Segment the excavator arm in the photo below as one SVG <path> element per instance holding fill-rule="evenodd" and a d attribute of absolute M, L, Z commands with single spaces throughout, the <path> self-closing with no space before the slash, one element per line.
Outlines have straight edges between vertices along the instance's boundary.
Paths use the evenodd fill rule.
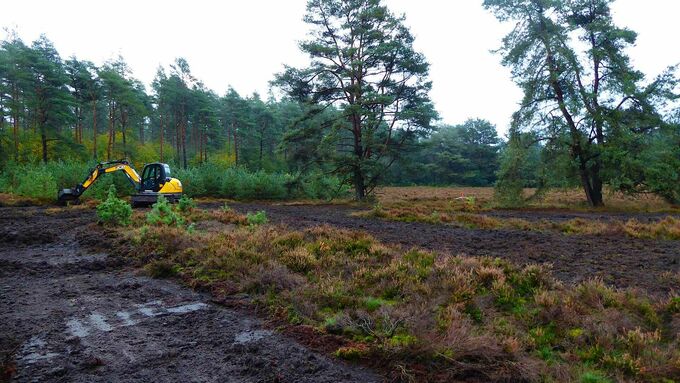
<path fill-rule="evenodd" d="M 90 172 L 87 178 L 81 183 L 70 189 L 63 189 L 58 192 L 58 202 L 65 205 L 67 202 L 77 200 L 101 175 L 118 171 L 123 171 L 123 172 L 136 190 L 139 190 L 141 181 L 140 177 L 136 170 L 132 167 L 128 161 L 124 160 L 119 160 L 115 161 L 103 162 L 96 165 Z"/>

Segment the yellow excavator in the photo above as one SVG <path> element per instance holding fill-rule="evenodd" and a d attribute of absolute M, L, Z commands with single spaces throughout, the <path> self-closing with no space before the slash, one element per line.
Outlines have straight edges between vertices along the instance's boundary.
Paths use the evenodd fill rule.
<path fill-rule="evenodd" d="M 141 177 L 130 163 L 126 160 L 118 160 L 114 161 L 102 162 L 94 167 L 90 172 L 87 178 L 81 183 L 70 189 L 63 189 L 58 192 L 58 204 L 65 205 L 72 201 L 77 201 L 82 194 L 103 174 L 119 171 L 123 172 L 136 190 L 136 194 L 131 195 L 132 206 L 143 206 L 152 204 L 156 202 L 158 196 L 163 195 L 171 202 L 176 202 L 181 198 L 183 190 L 181 182 L 177 179 L 171 177 L 171 171 L 169 165 L 162 163 L 153 163 L 145 165 Z"/>

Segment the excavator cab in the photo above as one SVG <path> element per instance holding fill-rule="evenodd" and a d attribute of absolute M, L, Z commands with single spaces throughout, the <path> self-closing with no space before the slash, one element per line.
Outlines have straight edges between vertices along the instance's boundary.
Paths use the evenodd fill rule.
<path fill-rule="evenodd" d="M 176 179 L 171 177 L 171 171 L 169 165 L 162 163 L 156 163 L 146 164 L 143 170 L 141 178 L 128 161 L 124 160 L 116 160 L 118 161 L 103 162 L 96 165 L 90 172 L 87 178 L 81 183 L 70 189 L 63 189 L 58 192 L 58 202 L 64 205 L 71 201 L 77 201 L 80 196 L 96 181 L 101 174 L 109 173 L 120 170 L 125 174 L 137 192 L 131 198 L 133 206 L 149 205 L 155 203 L 161 194 L 171 202 L 176 202 L 181 198 L 183 190 L 181 182 Z"/>
<path fill-rule="evenodd" d="M 150 164 L 145 166 L 144 170 L 143 170 L 141 183 L 142 189 L 141 191 L 146 191 L 159 192 L 167 177 L 168 179 L 170 175 L 166 175 L 164 164 Z M 169 172 L 169 166 L 168 168 L 168 174 Z"/>
<path fill-rule="evenodd" d="M 182 186 L 180 181 L 172 177 L 171 171 L 168 164 L 160 163 L 153 163 L 145 165 L 139 185 L 138 193 L 132 196 L 132 202 L 134 206 L 146 205 L 155 203 L 159 195 L 163 195 L 171 202 L 176 202 L 182 197 Z"/>

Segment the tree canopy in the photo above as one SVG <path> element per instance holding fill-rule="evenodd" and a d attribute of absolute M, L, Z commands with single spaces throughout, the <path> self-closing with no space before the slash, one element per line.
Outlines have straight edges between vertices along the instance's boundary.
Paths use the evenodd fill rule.
<path fill-rule="evenodd" d="M 423 55 L 413 49 L 414 38 L 404 24 L 404 17 L 396 17 L 378 0 L 310 0 L 307 4 L 307 13 L 304 19 L 311 27 L 310 38 L 300 44 L 300 49 L 311 57 L 311 66 L 302 69 L 288 68 L 277 76 L 276 84 L 282 87 L 289 96 L 314 107 L 310 108 L 310 115 L 333 106 L 339 111 L 337 119 L 317 128 L 327 130 L 326 135 L 334 137 L 339 150 L 333 161 L 337 171 L 351 179 L 358 199 L 363 199 L 377 184 L 386 169 L 390 167 L 410 142 L 428 134 L 432 127 L 431 122 L 437 116 L 428 95 L 431 85 L 427 78 L 429 67 Z"/>
<path fill-rule="evenodd" d="M 618 182 L 619 175 L 628 169 L 619 168 L 622 155 L 635 159 L 646 155 L 625 143 L 638 140 L 647 141 L 663 133 L 667 126 L 662 114 L 665 102 L 676 97 L 672 92 L 677 82 L 670 70 L 646 84 L 643 74 L 633 68 L 625 50 L 635 43 L 636 35 L 633 31 L 616 26 L 612 19 L 610 5 L 613 0 L 484 0 L 484 6 L 492 11 L 500 21 L 515 21 L 515 27 L 504 39 L 500 52 L 503 56 L 503 63 L 512 69 L 513 78 L 524 91 L 524 97 L 519 111 L 515 114 L 513 124 L 516 129 L 526 129 L 536 132 L 537 138 L 568 147 L 582 187 L 591 206 L 603 205 L 603 185 L 607 182 L 630 191 L 652 191 L 669 194 L 660 189 L 672 188 L 672 184 L 660 185 L 641 179 L 646 177 L 639 173 L 636 182 Z"/>

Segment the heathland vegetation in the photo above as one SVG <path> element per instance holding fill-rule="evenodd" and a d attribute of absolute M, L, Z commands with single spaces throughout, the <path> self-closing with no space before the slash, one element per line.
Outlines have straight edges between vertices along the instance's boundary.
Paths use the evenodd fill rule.
<path fill-rule="evenodd" d="M 60 284 L 61 267 L 77 268 L 88 245 L 103 249 L 116 261 L 101 267 L 132 265 L 155 278 L 168 278 L 211 294 L 213 302 L 266 316 L 271 325 L 318 351 L 373 367 L 393 382 L 435 381 L 602 382 L 625 381 L 674 382 L 680 377 L 680 271 L 677 260 L 680 235 L 680 112 L 676 104 L 677 79 L 672 69 L 651 80 L 633 68 L 625 50 L 635 43 L 636 33 L 613 23 L 609 0 L 486 0 L 483 5 L 500 20 L 515 24 L 498 51 L 525 95 L 507 137 L 499 137 L 495 126 L 483 119 L 471 119 L 455 126 L 440 121 L 429 97 L 428 62 L 413 46 L 414 39 L 403 18 L 395 15 L 379 0 L 308 0 L 306 20 L 311 32 L 299 46 L 311 59 L 305 68 L 286 67 L 272 79 L 272 96 L 241 95 L 229 88 L 222 95 L 205 87 L 183 57 L 159 69 L 149 89 L 134 77 L 122 57 L 100 65 L 74 57 L 63 60 L 45 35 L 29 45 L 13 34 L 0 43 L 0 205 L 52 202 L 58 188 L 77 184 L 95 162 L 127 158 L 137 165 L 158 161 L 169 163 L 185 194 L 175 205 L 162 197 L 149 209 L 133 210 L 124 197 L 133 190 L 122 173 L 101 178 L 85 196 L 99 200 L 64 208 L 5 208 L 21 218 L 4 228 L 0 242 L 25 249 L 28 267 L 15 258 L 1 260 L 11 273 L 36 272 L 37 248 L 78 253 L 67 261 L 39 263 Z M 11 359 L 20 347 L 0 351 L 0 372 L 11 377 L 17 371 Z M 52 217 L 56 227 L 35 238 L 32 233 L 37 215 Z M 201 349 L 221 353 L 228 345 L 212 343 Z M 107 373 L 102 361 L 93 356 L 95 373 Z M 308 200 L 345 198 L 334 204 Z M 251 201 L 305 199 L 289 203 Z M 63 374 L 80 374 L 80 370 L 63 368 Z M 153 361 L 165 368 L 165 355 Z M 72 232 L 66 245 L 61 230 Z M 0 333 L 0 346 L 11 343 Z"/>

